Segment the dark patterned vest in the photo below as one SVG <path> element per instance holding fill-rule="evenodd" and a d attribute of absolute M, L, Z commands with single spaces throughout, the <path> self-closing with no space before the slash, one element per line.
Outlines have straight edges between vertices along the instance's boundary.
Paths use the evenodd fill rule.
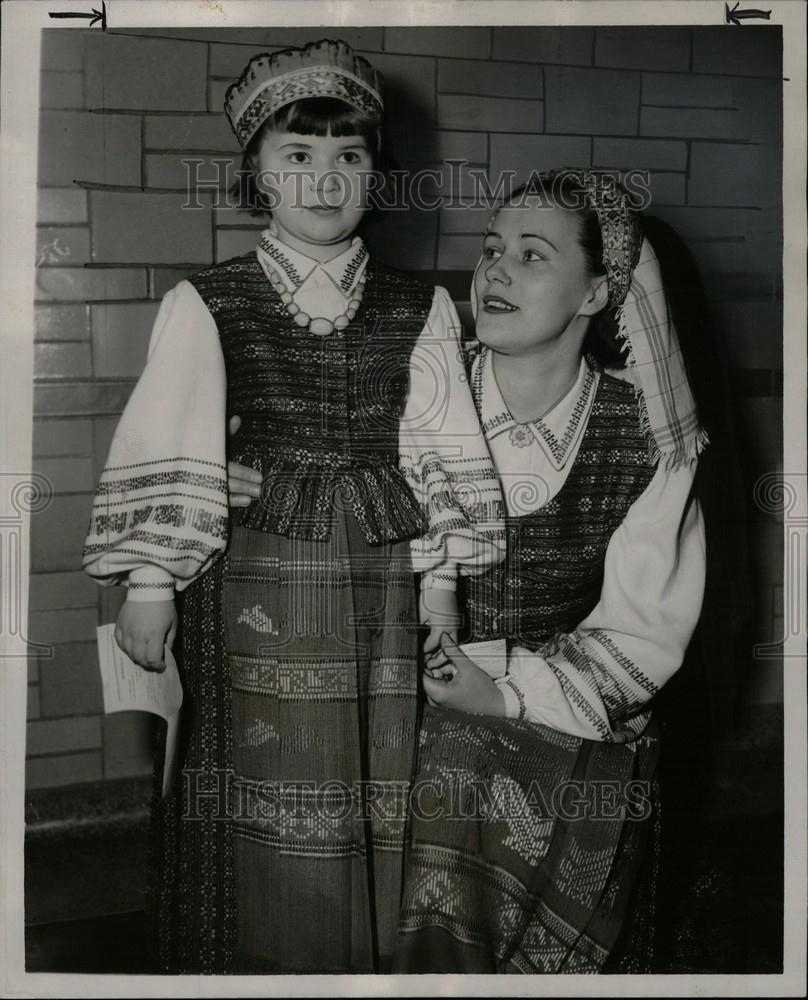
<path fill-rule="evenodd" d="M 550 640 L 557 631 L 572 631 L 595 606 L 601 591 L 606 550 L 611 537 L 632 504 L 648 486 L 655 471 L 632 387 L 628 383 L 602 373 L 578 453 L 559 493 L 543 507 L 525 516 L 506 518 L 507 559 L 479 578 L 463 578 L 461 604 L 467 610 L 470 639 L 479 640 L 503 637 L 534 650 Z"/>
<path fill-rule="evenodd" d="M 422 515 L 398 467 L 398 427 L 406 400 L 410 353 L 429 316 L 434 289 L 373 261 L 369 262 L 362 305 L 350 327 L 322 338 L 295 326 L 253 252 L 200 272 L 190 278 L 217 324 L 226 366 L 228 415 L 240 415 L 243 424 L 230 443 L 229 458 L 263 472 L 262 497 L 246 508 L 231 511 L 234 524 L 293 537 L 323 540 L 329 536 L 336 503 L 354 514 L 370 544 L 413 537 L 423 529 Z"/>

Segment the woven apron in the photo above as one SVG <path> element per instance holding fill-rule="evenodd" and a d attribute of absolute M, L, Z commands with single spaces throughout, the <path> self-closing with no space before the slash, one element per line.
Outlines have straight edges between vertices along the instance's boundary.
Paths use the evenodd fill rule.
<path fill-rule="evenodd" d="M 185 592 L 182 645 L 186 697 L 183 738 L 185 769 L 177 791 L 157 805 L 152 906 L 163 968 L 183 972 L 375 972 L 389 968 L 399 910 L 407 796 L 413 766 L 417 685 L 415 603 L 408 542 L 369 546 L 354 519 L 338 506 L 328 541 L 292 539 L 266 532 L 235 527 L 226 556 Z"/>

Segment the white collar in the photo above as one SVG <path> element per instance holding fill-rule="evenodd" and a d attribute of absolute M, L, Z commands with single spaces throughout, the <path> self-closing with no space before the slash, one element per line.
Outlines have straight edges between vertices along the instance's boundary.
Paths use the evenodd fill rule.
<path fill-rule="evenodd" d="M 361 237 L 354 237 L 349 247 L 328 261 L 320 262 L 286 244 L 269 228 L 262 232 L 256 253 L 263 266 L 269 265 L 281 276 L 289 292 L 295 294 L 312 278 L 325 274 L 345 299 L 350 298 L 366 267 L 369 254 Z"/>
<path fill-rule="evenodd" d="M 472 365 L 472 385 L 485 437 L 490 440 L 509 430 L 511 444 L 515 447 L 525 447 L 535 443 L 540 446 L 556 470 L 562 470 L 586 426 L 586 419 L 594 399 L 598 376 L 583 356 L 574 385 L 551 409 L 540 418 L 521 424 L 515 420 L 503 398 L 493 371 L 491 352 L 484 346 Z"/>

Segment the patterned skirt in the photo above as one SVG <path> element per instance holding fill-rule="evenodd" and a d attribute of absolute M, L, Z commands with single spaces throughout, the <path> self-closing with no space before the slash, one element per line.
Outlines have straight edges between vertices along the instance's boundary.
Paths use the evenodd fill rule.
<path fill-rule="evenodd" d="M 445 973 L 586 973 L 606 971 L 609 957 L 614 970 L 644 971 L 637 954 L 647 946 L 637 926 L 629 928 L 644 875 L 650 873 L 658 803 L 656 772 L 659 745 L 654 730 L 632 743 L 620 745 L 582 740 L 529 722 L 471 716 L 449 710 L 428 707 L 422 723 L 417 774 L 412 790 L 413 816 L 399 938 L 393 966 L 394 972 Z M 617 944 L 627 949 L 619 961 L 612 954 Z"/>
<path fill-rule="evenodd" d="M 185 699 L 181 737 L 182 773 L 173 792 L 163 801 L 155 793 L 153 872 L 149 905 L 163 970 L 177 972 L 374 972 L 389 969 L 398 921 L 408 796 L 415 751 L 417 678 L 415 597 L 408 542 L 369 547 L 352 517 L 337 513 L 331 539 L 318 543 L 235 527 L 226 555 L 184 593 L 181 644 Z"/>

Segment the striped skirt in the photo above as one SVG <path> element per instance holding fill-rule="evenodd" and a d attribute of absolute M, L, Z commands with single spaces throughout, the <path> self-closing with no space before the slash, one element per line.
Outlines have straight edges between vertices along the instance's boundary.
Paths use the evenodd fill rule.
<path fill-rule="evenodd" d="M 394 946 L 402 885 L 402 858 L 416 735 L 416 609 L 408 542 L 369 547 L 352 516 L 337 514 L 330 540 L 314 542 L 240 528 L 234 529 L 226 556 L 186 591 L 182 613 L 182 666 L 185 691 L 182 780 L 169 798 L 156 803 L 152 911 L 164 970 L 188 972 L 371 972 L 388 970 Z"/>
<path fill-rule="evenodd" d="M 589 973 L 609 970 L 644 971 L 651 921 L 632 910 L 653 869 L 653 839 L 656 832 L 658 739 L 650 733 L 627 745 L 590 742 L 527 722 L 475 716 L 439 708 L 427 708 L 421 729 L 418 769 L 412 792 L 413 817 L 399 938 L 393 971 L 415 973 Z M 624 949 L 618 961 L 615 947 Z"/>

